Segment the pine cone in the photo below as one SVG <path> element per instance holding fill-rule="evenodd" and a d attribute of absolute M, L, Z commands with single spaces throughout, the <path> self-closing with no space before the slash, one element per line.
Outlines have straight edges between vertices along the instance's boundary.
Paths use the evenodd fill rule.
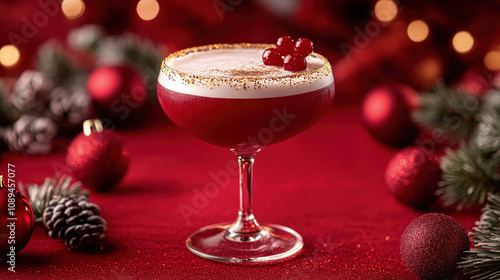
<path fill-rule="evenodd" d="M 12 152 L 19 152 L 31 155 L 46 154 L 51 150 L 52 139 L 57 133 L 57 128 L 53 122 L 49 119 L 44 117 L 36 117 L 27 115 L 23 115 L 15 122 L 13 126 L 5 130 L 3 134 L 4 141 Z"/>
<path fill-rule="evenodd" d="M 105 237 L 105 233 L 107 229 L 105 220 L 100 215 L 100 209 L 96 204 L 89 202 L 87 196 L 81 194 L 80 196 L 58 197 L 54 197 L 49 203 L 43 214 L 43 221 L 49 231 L 48 234 L 53 238 L 59 238 L 65 241 L 66 246 L 75 249 L 85 249 L 89 248 Z"/>
<path fill-rule="evenodd" d="M 42 73 L 37 71 L 25 70 L 15 83 L 13 93 L 11 99 L 13 105 L 20 110 L 26 113 L 41 115 L 45 110 L 50 99 L 51 91 L 53 87 L 52 82 Z"/>
<path fill-rule="evenodd" d="M 50 101 L 49 108 L 46 115 L 58 123 L 67 122 L 73 125 L 80 125 L 84 120 L 88 118 L 91 111 L 91 100 L 90 95 L 86 92 L 84 88 L 76 88 L 73 92 L 69 92 L 63 88 L 59 87 L 52 91 L 52 97 Z"/>

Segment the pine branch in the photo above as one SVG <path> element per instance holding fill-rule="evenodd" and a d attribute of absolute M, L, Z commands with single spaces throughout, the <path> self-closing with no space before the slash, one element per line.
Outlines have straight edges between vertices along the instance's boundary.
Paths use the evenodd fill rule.
<path fill-rule="evenodd" d="M 481 104 L 480 99 L 474 96 L 469 94 L 462 89 L 452 89 L 448 87 L 443 83 L 439 82 L 434 85 L 429 91 L 420 95 L 420 102 L 421 108 L 414 112 L 412 117 L 417 124 L 428 129 L 435 135 L 446 135 L 448 138 L 448 143 L 452 144 L 467 138 L 475 128 L 477 123 L 477 118 L 476 116 L 479 111 Z"/>
<path fill-rule="evenodd" d="M 497 193 L 500 189 L 500 179 L 497 172 L 499 165 L 499 161 L 497 157 L 488 157 L 472 143 L 466 144 L 462 144 L 459 150 L 449 152 L 442 158 L 441 165 L 443 173 L 439 192 L 442 196 L 446 205 L 458 204 L 457 208 L 460 209 L 478 204 L 482 204 L 485 200 L 488 193 Z"/>
<path fill-rule="evenodd" d="M 40 186 L 36 184 L 28 184 L 25 186 L 20 182 L 19 187 L 20 191 L 26 196 L 26 191 L 28 194 L 29 200 L 33 210 L 35 222 L 41 222 L 43 219 L 43 213 L 52 198 L 56 196 L 65 197 L 73 195 L 83 195 L 88 196 L 89 192 L 86 190 L 82 190 L 82 183 L 78 181 L 73 183 L 71 177 L 64 175 L 61 176 L 57 174 L 52 178 L 46 178 L 43 184 Z"/>
<path fill-rule="evenodd" d="M 37 70 L 41 71 L 48 78 L 56 84 L 59 85 L 65 82 L 76 74 L 77 70 L 66 52 L 61 44 L 55 41 L 48 41 L 41 46 L 38 52 L 37 57 L 37 62 L 36 66 Z"/>
<path fill-rule="evenodd" d="M 9 125 L 13 123 L 19 118 L 20 114 L 20 112 L 14 108 L 9 99 L 9 96 L 7 91 L 4 86 L 3 82 L 0 79 L 0 124 L 1 126 L 5 126 Z"/>
<path fill-rule="evenodd" d="M 466 274 L 471 274 L 473 279 L 500 279 L 500 195 L 488 194 L 488 205 L 483 209 L 483 213 L 470 235 L 476 247 L 466 252 L 466 256 L 463 261 L 459 263 L 459 267 L 464 270 Z"/>

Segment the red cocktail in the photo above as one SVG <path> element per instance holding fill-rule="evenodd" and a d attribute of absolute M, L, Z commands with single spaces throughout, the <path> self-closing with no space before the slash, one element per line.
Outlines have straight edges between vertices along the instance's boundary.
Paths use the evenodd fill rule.
<path fill-rule="evenodd" d="M 262 147 L 285 140 L 301 132 L 312 125 L 325 114 L 334 98 L 334 83 L 330 65 L 324 57 L 314 53 L 307 58 L 308 68 L 299 72 L 290 72 L 277 67 L 263 65 L 260 57 L 264 49 L 273 45 L 253 44 L 234 44 L 232 45 L 211 45 L 182 50 L 171 55 L 164 60 L 158 81 L 158 98 L 164 111 L 174 123 L 194 136 L 206 142 L 231 149 L 238 157 L 240 165 L 240 209 L 237 222 L 227 225 L 216 225 L 203 228 L 193 234 L 187 241 L 188 248 L 197 255 L 214 260 L 230 262 L 263 262 L 276 260 L 288 257 L 299 251 L 303 244 L 302 238 L 294 230 L 278 225 L 260 226 L 253 216 L 251 208 L 251 179 L 254 156 Z"/>

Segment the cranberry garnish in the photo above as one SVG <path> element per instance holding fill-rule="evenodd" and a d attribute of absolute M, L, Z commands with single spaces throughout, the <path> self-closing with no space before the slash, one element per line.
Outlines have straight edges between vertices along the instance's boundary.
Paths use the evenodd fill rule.
<path fill-rule="evenodd" d="M 305 57 L 312 53 L 313 51 L 313 44 L 310 39 L 306 38 L 301 38 L 296 41 L 294 49 L 294 53 L 296 53 Z"/>
<path fill-rule="evenodd" d="M 276 44 L 276 48 L 280 54 L 280 55 L 284 56 L 293 52 L 294 48 L 294 42 L 290 36 L 282 36 L 278 38 Z"/>
<path fill-rule="evenodd" d="M 301 55 L 293 53 L 286 56 L 285 55 L 284 62 L 284 69 L 286 70 L 295 72 L 305 70 L 307 66 L 307 63 L 305 57 Z"/>
<path fill-rule="evenodd" d="M 263 62 L 266 65 L 278 66 L 282 66 L 283 64 L 283 59 L 277 49 L 273 48 L 270 48 L 265 50 L 262 56 Z"/>

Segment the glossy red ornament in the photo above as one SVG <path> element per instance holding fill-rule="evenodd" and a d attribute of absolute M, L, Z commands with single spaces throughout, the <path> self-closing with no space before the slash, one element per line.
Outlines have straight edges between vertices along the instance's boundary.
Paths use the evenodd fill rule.
<path fill-rule="evenodd" d="M 84 131 L 77 135 L 71 143 L 68 149 L 66 160 L 67 165 L 71 168 L 75 177 L 81 181 L 86 185 L 98 191 L 106 191 L 110 189 L 118 183 L 126 173 L 129 162 L 129 151 L 125 146 L 122 138 L 114 131 L 102 128 L 102 123 L 98 120 L 87 120 L 84 124 Z"/>
<path fill-rule="evenodd" d="M 25 247 L 31 238 L 34 227 L 34 218 L 32 208 L 28 201 L 15 187 L 15 185 L 8 181 L 9 185 L 5 185 L 3 180 L 0 176 L 0 254 L 0 258 L 9 262 L 12 258 L 16 258 L 15 254 Z M 12 213 L 9 208 L 15 208 Z"/>
<path fill-rule="evenodd" d="M 457 262 L 461 261 L 465 251 L 470 249 L 470 243 L 467 233 L 461 224 L 451 217 L 440 213 L 429 213 L 421 216 L 413 220 L 406 228 L 401 238 L 400 249 L 401 257 L 407 268 L 422 279 L 449 279 L 458 271 Z"/>
<path fill-rule="evenodd" d="M 381 142 L 393 147 L 403 147 L 408 145 L 415 139 L 419 132 L 419 130 L 412 120 L 411 115 L 412 110 L 417 106 L 417 96 L 416 91 L 408 86 L 401 84 L 395 84 L 393 85 L 385 85 L 376 87 L 366 94 L 361 106 L 361 113 L 362 121 L 365 127 L 370 133 L 375 138 Z"/>
<path fill-rule="evenodd" d="M 390 161 L 387 166 L 385 173 L 385 181 L 388 188 L 391 193 L 397 200 L 406 205 L 418 209 L 422 209 L 429 205 L 437 199 L 436 193 L 442 172 L 440 166 L 440 157 L 428 150 L 417 146 L 410 146 L 398 152 Z"/>
<path fill-rule="evenodd" d="M 103 66 L 96 69 L 91 73 L 87 81 L 87 90 L 97 104 L 97 107 L 107 116 L 109 116 L 116 120 L 125 120 L 132 116 L 137 115 L 146 104 L 147 100 L 147 91 L 142 77 L 134 68 L 128 65 L 113 65 L 109 66 Z"/>

